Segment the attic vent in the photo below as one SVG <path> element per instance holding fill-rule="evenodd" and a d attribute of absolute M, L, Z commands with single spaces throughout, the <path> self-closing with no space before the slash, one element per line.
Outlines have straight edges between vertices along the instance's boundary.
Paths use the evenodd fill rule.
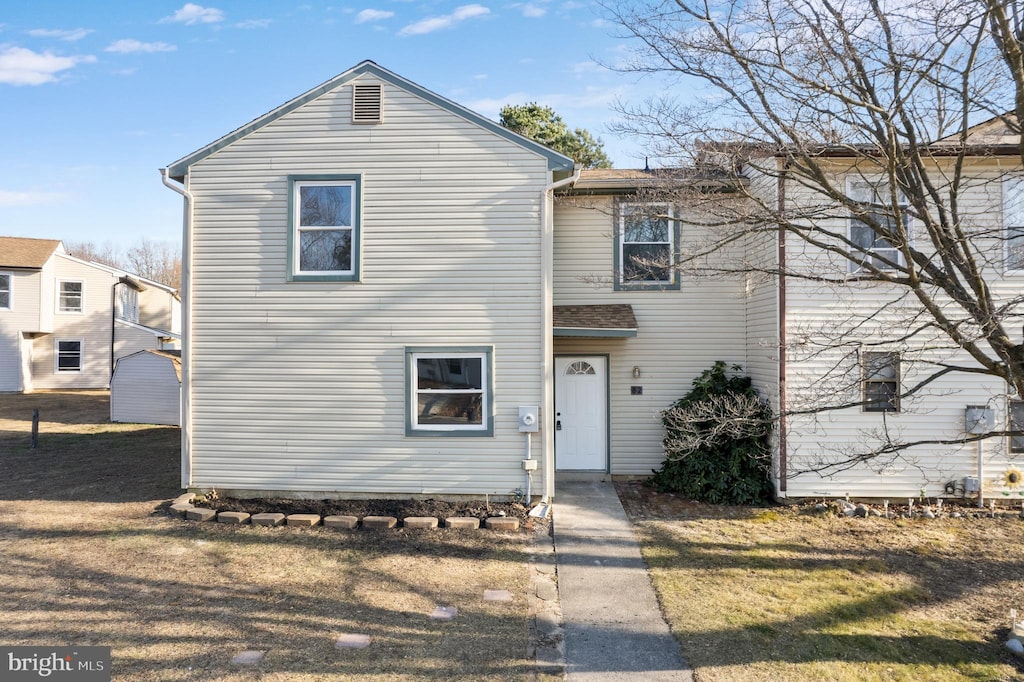
<path fill-rule="evenodd" d="M 378 84 L 369 85 L 355 84 L 353 88 L 353 101 L 352 122 L 356 124 L 377 124 L 382 122 L 382 85 Z"/>

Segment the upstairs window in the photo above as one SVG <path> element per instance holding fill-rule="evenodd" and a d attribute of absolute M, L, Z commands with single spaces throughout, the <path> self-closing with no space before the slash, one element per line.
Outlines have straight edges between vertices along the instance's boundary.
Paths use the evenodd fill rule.
<path fill-rule="evenodd" d="M 13 298 L 12 294 L 13 278 L 12 273 L 0 273 L 0 310 L 11 310 Z"/>
<path fill-rule="evenodd" d="M 848 182 L 849 196 L 861 205 L 848 219 L 848 236 L 855 257 L 849 263 L 849 272 L 858 272 L 865 269 L 865 265 L 869 264 L 880 270 L 893 270 L 905 264 L 903 254 L 896 245 L 910 236 L 911 220 L 906 204 L 901 197 L 899 205 L 894 207 L 890 202 L 889 188 L 885 185 L 875 184 L 859 179 Z M 897 213 L 902 221 L 901 226 L 897 220 Z"/>
<path fill-rule="evenodd" d="M 126 285 L 121 285 L 118 289 L 118 305 L 117 314 L 118 318 L 129 322 L 138 323 L 138 292 L 134 289 Z"/>
<path fill-rule="evenodd" d="M 898 352 L 863 352 L 861 357 L 862 367 L 863 411 L 868 412 L 898 412 L 900 408 L 899 400 L 900 396 L 900 357 Z"/>
<path fill-rule="evenodd" d="M 442 436 L 447 435 L 493 436 L 492 407 L 491 348 L 481 348 L 424 349 L 410 348 L 406 350 L 406 359 L 409 403 L 406 435 Z"/>
<path fill-rule="evenodd" d="M 641 204 L 621 203 L 617 205 L 616 226 L 616 288 L 627 289 L 655 289 L 678 288 L 678 282 L 674 259 L 678 230 L 669 204 Z"/>
<path fill-rule="evenodd" d="M 59 286 L 58 311 L 62 313 L 83 313 L 84 285 L 83 281 L 60 280 Z"/>
<path fill-rule="evenodd" d="M 1006 271 L 1024 271 L 1024 178 L 1018 177 L 1012 177 L 1004 180 L 1003 185 L 1003 223 L 1004 235 L 1005 267 Z"/>
<path fill-rule="evenodd" d="M 290 200 L 289 269 L 290 279 L 297 281 L 322 280 L 353 281 L 358 279 L 359 239 L 359 199 L 360 181 L 358 176 L 332 176 L 328 178 L 296 177 L 290 178 Z"/>

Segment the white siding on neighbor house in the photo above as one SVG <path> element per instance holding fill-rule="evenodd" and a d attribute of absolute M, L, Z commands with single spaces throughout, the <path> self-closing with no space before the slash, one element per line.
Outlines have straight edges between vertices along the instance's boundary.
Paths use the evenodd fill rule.
<path fill-rule="evenodd" d="M 53 311 L 53 333 L 36 337 L 34 341 L 32 371 L 34 389 L 95 389 L 108 387 L 111 370 L 111 335 L 112 331 L 111 288 L 118 278 L 111 272 L 59 255 L 54 255 L 54 283 L 50 296 L 41 298 L 40 305 Z M 80 372 L 56 372 L 55 349 L 57 340 L 82 340 L 82 368 Z M 66 280 L 83 282 L 82 313 L 60 312 L 58 308 L 59 282 Z"/>
<path fill-rule="evenodd" d="M 943 495 L 946 484 L 977 473 L 976 445 L 924 445 L 903 452 L 898 458 L 880 457 L 847 470 L 797 474 L 880 443 L 883 432 L 901 441 L 952 439 L 963 436 L 966 405 L 989 405 L 995 409 L 998 428 L 1005 422 L 1007 388 L 994 378 L 968 373 L 953 373 L 940 378 L 916 397 L 904 400 L 899 413 L 864 412 L 858 407 L 790 418 L 787 434 L 789 478 L 787 496 L 797 498 L 823 495 L 900 498 Z M 878 311 L 882 303 L 896 301 L 901 289 L 874 284 L 825 287 L 790 278 L 786 289 L 788 399 L 792 409 L 813 407 L 817 392 L 857 400 L 860 392 L 860 373 L 856 361 L 856 345 L 893 337 L 906 327 L 899 310 Z M 980 180 L 958 198 L 967 219 L 964 228 L 982 230 L 1000 227 L 999 171 L 994 166 L 969 168 Z M 964 352 L 949 348 L 949 339 L 938 334 L 930 340 L 920 336 L 890 349 L 902 351 L 902 383 L 904 390 L 930 370 L 915 361 L 943 361 L 973 365 Z M 990 438 L 983 443 L 986 493 L 1003 497 L 1004 490 L 998 482 L 1008 464 L 1024 461 L 1022 455 L 1010 455 L 1004 438 Z M 798 242 L 789 251 L 790 266 L 845 272 L 846 263 L 801 248 Z M 1002 276 L 997 256 L 988 277 L 997 298 L 1017 295 L 1024 284 L 1024 276 Z M 870 322 L 844 333 L 845 349 L 820 350 L 830 336 L 852 320 L 872 318 Z M 851 369 L 847 381 L 820 382 L 837 364 Z M 844 218 L 836 218 L 832 226 L 842 230 Z M 931 350 L 921 349 L 930 342 Z"/>
<path fill-rule="evenodd" d="M 173 359 L 162 355 L 141 351 L 118 360 L 111 383 L 110 403 L 111 421 L 120 422 L 170 425 L 180 425 L 180 383 Z"/>
<path fill-rule="evenodd" d="M 735 280 L 698 280 L 682 275 L 681 290 L 649 291 L 613 290 L 612 198 L 560 202 L 555 211 L 554 276 L 554 305 L 631 304 L 638 323 L 637 337 L 596 339 L 567 337 L 555 337 L 555 355 L 609 355 L 610 449 L 610 474 L 648 475 L 664 461 L 659 413 L 690 391 L 694 379 L 718 360 L 737 365 L 745 362 L 746 342 L 744 327 L 745 305 L 742 282 Z M 681 226 L 680 248 L 699 238 L 693 226 Z M 631 395 L 631 386 L 642 386 L 642 395 Z M 640 367 L 641 378 L 633 378 L 632 367 Z"/>
<path fill-rule="evenodd" d="M 542 405 L 541 191 L 549 180 L 546 159 L 385 82 L 382 125 L 350 125 L 351 86 L 340 86 L 192 165 L 187 184 L 195 199 L 191 293 L 191 485 L 218 489 L 369 494 L 505 494 L 524 486 L 525 437 L 517 429 L 518 405 Z M 288 175 L 361 174 L 362 187 L 360 282 L 286 282 Z M 494 347 L 494 437 L 406 437 L 405 348 L 424 347 Z"/>

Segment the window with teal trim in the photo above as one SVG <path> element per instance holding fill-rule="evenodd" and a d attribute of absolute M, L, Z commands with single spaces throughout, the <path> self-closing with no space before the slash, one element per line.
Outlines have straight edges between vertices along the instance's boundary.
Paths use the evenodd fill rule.
<path fill-rule="evenodd" d="M 407 382 L 409 391 L 407 429 L 409 435 L 492 435 L 493 428 L 491 416 L 492 390 L 490 348 L 446 349 L 410 349 L 406 351 Z"/>
<path fill-rule="evenodd" d="M 336 177 L 295 177 L 291 178 L 290 213 L 290 277 L 295 280 L 354 280 L 358 278 L 359 217 L 359 179 L 353 176 Z"/>
<path fill-rule="evenodd" d="M 657 289 L 676 288 L 678 284 L 674 258 L 678 229 L 670 207 L 666 204 L 622 203 L 617 205 L 616 220 L 616 288 L 631 289 Z"/>

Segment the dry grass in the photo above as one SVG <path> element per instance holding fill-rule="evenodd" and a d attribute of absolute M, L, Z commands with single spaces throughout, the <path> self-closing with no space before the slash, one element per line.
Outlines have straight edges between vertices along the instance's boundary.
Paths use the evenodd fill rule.
<path fill-rule="evenodd" d="M 889 520 L 837 518 L 782 508 L 767 511 L 700 505 L 656 495 L 638 485 L 619 485 L 620 496 L 635 523 L 662 607 L 699 682 L 839 680 L 878 681 L 1023 680 L 1021 661 L 1002 648 L 1008 629 L 1010 607 L 1024 614 L 1024 568 L 1020 546 L 1024 523 L 1013 514 L 994 519 Z"/>
<path fill-rule="evenodd" d="M 0 480 L 0 599 L 5 645 L 111 645 L 115 680 L 515 680 L 528 678 L 527 536 L 433 531 L 376 533 L 187 523 L 169 518 L 162 506 L 178 492 L 178 429 L 106 423 L 107 397 L 103 392 L 0 395 L 0 450 L 5 474 Z M 230 658 L 247 649 L 266 650 L 266 658 L 256 670 L 232 668 Z M 337 650 L 336 639 L 345 633 L 369 634 L 373 644 L 362 650 Z M 28 449 L 32 407 L 42 410 L 40 448 Z M 428 618 L 436 605 L 457 606 L 459 616 L 449 623 Z M 508 589 L 515 595 L 511 603 L 481 601 L 484 589 Z"/>

